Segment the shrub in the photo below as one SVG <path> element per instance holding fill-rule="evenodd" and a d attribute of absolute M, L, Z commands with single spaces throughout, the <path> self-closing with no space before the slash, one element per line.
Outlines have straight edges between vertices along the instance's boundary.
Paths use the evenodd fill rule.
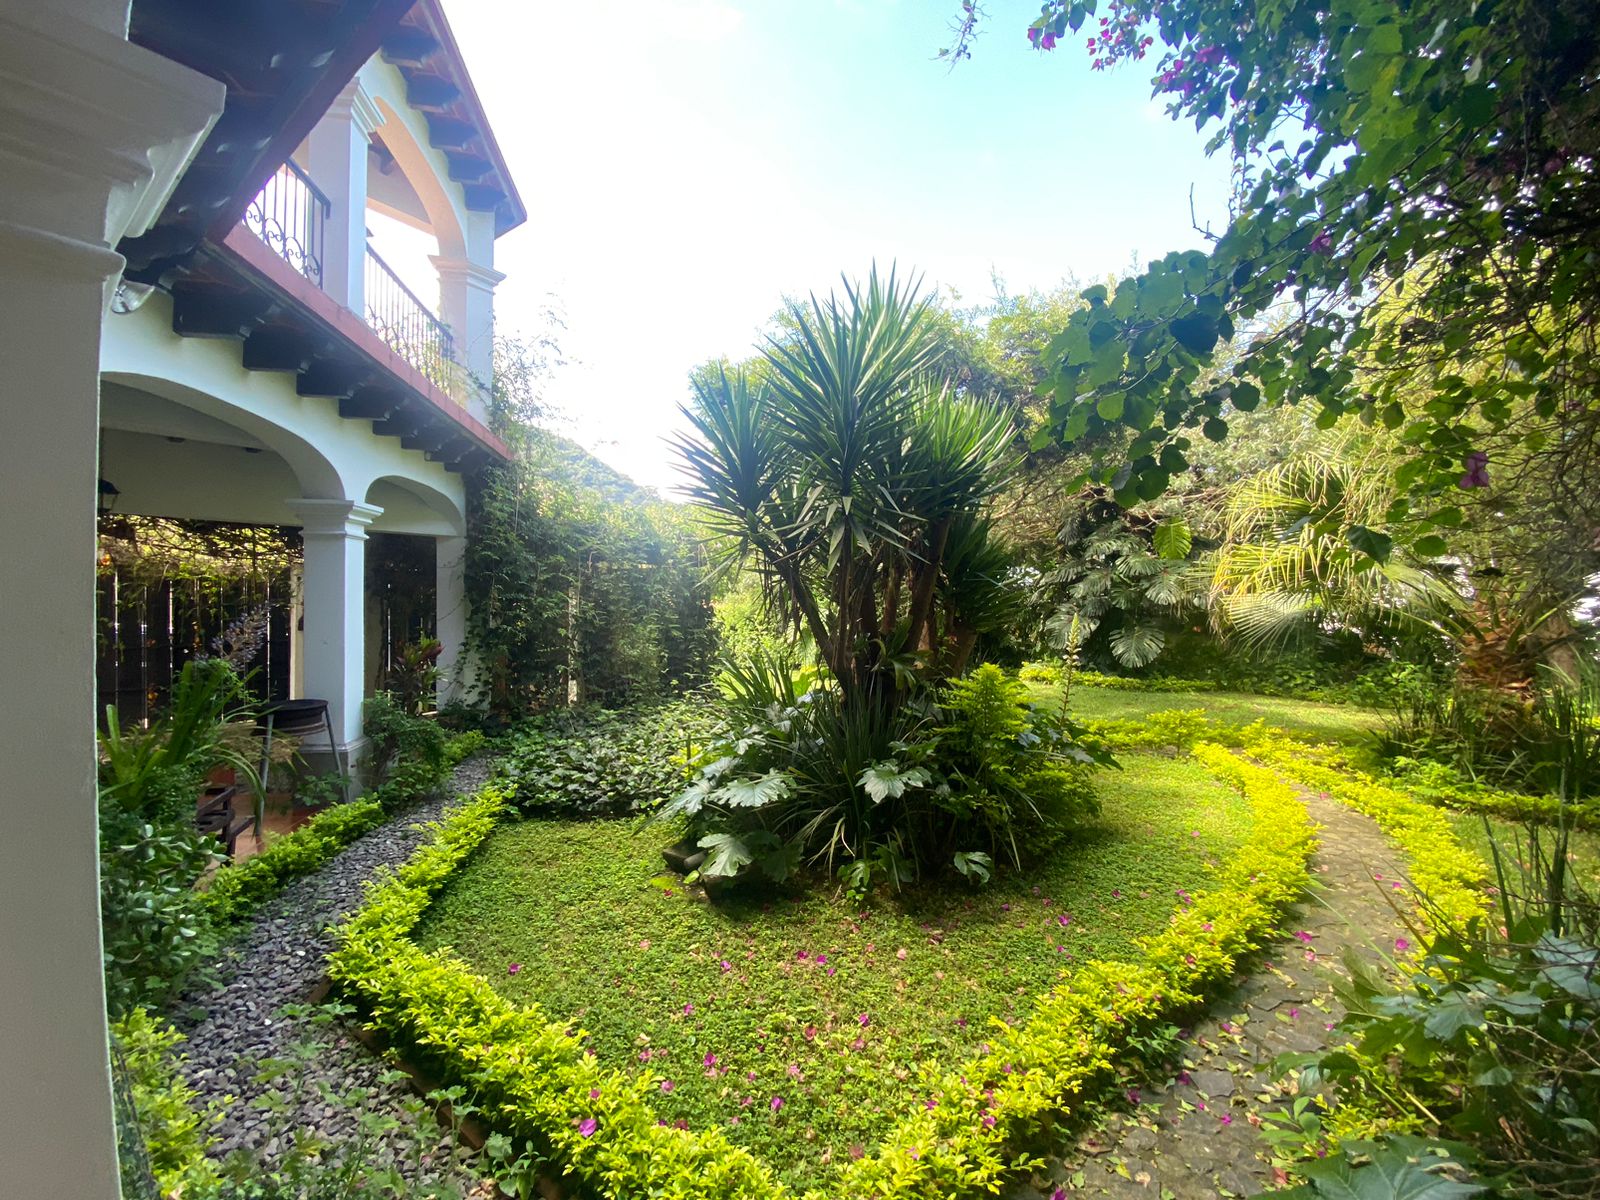
<path fill-rule="evenodd" d="M 366 701 L 363 708 L 363 729 L 371 744 L 365 766 L 373 785 L 381 786 L 396 767 L 404 762 L 420 769 L 408 779 L 408 791 L 418 790 L 423 778 L 422 771 L 441 784 L 445 776 L 446 732 L 437 722 L 413 715 L 390 693 L 379 692 Z"/>
<path fill-rule="evenodd" d="M 143 1008 L 132 1008 L 112 1025 L 113 1048 L 119 1052 L 126 1069 L 138 1130 L 123 1132 L 124 1139 L 135 1132 L 143 1143 L 152 1173 L 162 1195 L 207 1195 L 220 1182 L 216 1167 L 206 1155 L 214 1140 L 209 1133 L 216 1112 L 209 1106 L 200 1106 L 198 1093 L 186 1082 L 178 1068 L 177 1048 L 185 1041 L 181 1034 Z M 132 1196 L 142 1194 L 138 1180 L 128 1178 L 124 1161 L 123 1193 Z"/>
<path fill-rule="evenodd" d="M 876 875 L 898 886 L 928 869 L 965 869 L 975 861 L 984 869 L 998 852 L 1020 863 L 1023 845 L 1041 847 L 1097 811 L 1086 768 L 1113 760 L 1053 706 L 1036 709 L 1025 702 L 1026 688 L 990 663 L 941 691 L 939 705 L 915 697 L 898 706 L 851 704 L 838 689 L 820 685 L 794 698 L 791 674 L 748 669 L 739 674 L 733 711 L 746 717 L 701 753 L 694 781 L 660 811 L 657 819 L 686 817 L 690 836 L 709 852 L 701 874 L 725 878 L 755 869 L 782 880 L 803 860 L 846 871 L 851 889 L 864 892 Z"/>
<path fill-rule="evenodd" d="M 695 741 L 708 736 L 716 726 L 703 705 L 689 700 L 617 711 L 598 709 L 564 710 L 527 722 L 514 736 L 501 767 L 517 784 L 517 803 L 525 812 L 583 817 L 623 814 L 652 806 L 682 787 Z"/>

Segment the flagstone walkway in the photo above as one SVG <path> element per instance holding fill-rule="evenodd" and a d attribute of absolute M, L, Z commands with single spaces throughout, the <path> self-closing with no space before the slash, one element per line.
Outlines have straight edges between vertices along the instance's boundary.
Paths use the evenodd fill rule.
<path fill-rule="evenodd" d="M 1370 820 L 1322 794 L 1302 792 L 1302 799 L 1322 830 L 1321 845 L 1312 862 L 1317 891 L 1285 928 L 1285 937 L 1184 1037 L 1182 1069 L 1161 1084 L 1129 1090 L 1130 1108 L 1080 1139 L 1072 1153 L 1050 1164 L 1048 1172 L 1009 1193 L 1016 1200 L 1061 1200 L 1077 1194 L 1121 1200 L 1204 1200 L 1257 1195 L 1278 1183 L 1258 1127 L 1269 1112 L 1289 1107 L 1272 1062 L 1280 1054 L 1320 1050 L 1332 1044 L 1332 1026 L 1343 1012 L 1332 992 L 1348 951 L 1374 959 L 1382 952 L 1391 953 L 1406 932 L 1387 899 L 1397 884 L 1406 886 L 1402 857 Z"/>

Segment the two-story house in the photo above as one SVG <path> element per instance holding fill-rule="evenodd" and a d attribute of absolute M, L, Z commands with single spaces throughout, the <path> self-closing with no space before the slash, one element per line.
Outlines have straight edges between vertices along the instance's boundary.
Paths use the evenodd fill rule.
<path fill-rule="evenodd" d="M 492 365 L 495 240 L 527 218 L 438 0 L 0 0 L 0 491 L 7 520 L 0 522 L 0 675 L 14 704 L 0 730 L 0 1194 L 112 1198 L 118 1189 L 99 946 L 94 773 L 94 569 L 97 498 L 114 494 L 118 512 L 300 528 L 304 549 L 293 693 L 328 701 L 336 742 L 357 746 L 365 690 L 363 548 L 373 530 L 430 538 L 436 550 L 437 627 L 448 687 L 458 684 L 466 615 L 462 573 L 466 477 L 509 453 L 487 426 L 486 392 Z"/>

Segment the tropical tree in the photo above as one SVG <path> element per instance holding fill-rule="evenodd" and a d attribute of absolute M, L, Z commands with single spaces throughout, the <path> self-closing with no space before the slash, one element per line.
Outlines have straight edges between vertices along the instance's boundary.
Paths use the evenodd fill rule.
<path fill-rule="evenodd" d="M 1368 631 L 1433 629 L 1460 601 L 1452 565 L 1443 566 L 1401 550 L 1378 560 L 1360 552 L 1347 541 L 1347 530 L 1377 522 L 1394 499 L 1392 476 L 1381 468 L 1382 453 L 1362 452 L 1347 439 L 1318 446 L 1246 478 L 1229 491 L 1223 504 L 1221 542 L 1208 561 L 1210 604 L 1215 625 L 1251 644 L 1279 643 L 1307 630 L 1341 627 Z"/>
<path fill-rule="evenodd" d="M 1380 0 L 1047 0 L 1027 34 L 1040 51 L 1082 34 L 1096 70 L 1150 57 L 1158 60 L 1153 85 L 1173 116 L 1210 131 L 1209 148 L 1233 154 L 1238 190 L 1229 226 L 1204 250 L 1168 254 L 1113 288 L 1092 287 L 1045 352 L 1053 436 L 1068 443 L 1098 442 L 1109 425 L 1132 435 L 1096 468 L 1126 503 L 1156 497 L 1187 466 L 1190 434 L 1224 439 L 1233 413 L 1272 403 L 1310 401 L 1325 428 L 1347 412 L 1408 432 L 1392 521 L 1415 540 L 1453 536 L 1457 494 L 1487 487 L 1492 467 L 1486 440 L 1536 436 L 1590 464 L 1600 443 L 1600 362 L 1595 333 L 1600 312 L 1600 181 L 1600 40 L 1593 35 L 1593 0 L 1420 0 L 1402 5 Z M 1346 531 L 1351 546 L 1381 561 L 1392 550 L 1390 534 L 1362 525 Z M 967 55 L 982 6 L 964 4 L 954 56 Z M 1383 324 L 1383 298 L 1404 291 L 1412 308 L 1408 321 Z M 1239 337 L 1227 375 L 1209 381 L 1203 373 Z M 1428 370 L 1435 384 L 1422 396 L 1408 387 L 1417 370 Z M 1475 370 L 1491 354 L 1505 369 Z M 1527 428 L 1528 414 L 1555 430 Z"/>
<path fill-rule="evenodd" d="M 968 567 L 993 573 L 992 559 L 978 553 L 986 531 L 979 514 L 1009 476 L 1012 426 L 1007 414 L 978 397 L 961 395 L 929 373 L 938 350 L 929 319 L 929 302 L 892 272 L 883 280 L 874 269 L 865 285 L 844 284 L 844 293 L 791 310 L 792 336 L 767 344 L 763 383 L 741 369 L 694 380 L 695 400 L 683 410 L 694 432 L 678 441 L 692 498 L 702 506 L 710 530 L 721 537 L 730 564 L 748 564 L 776 587 L 850 704 L 866 696 L 890 702 L 908 668 L 933 677 L 962 665 L 980 621 L 973 605 L 952 602 L 969 584 L 951 573 Z"/>

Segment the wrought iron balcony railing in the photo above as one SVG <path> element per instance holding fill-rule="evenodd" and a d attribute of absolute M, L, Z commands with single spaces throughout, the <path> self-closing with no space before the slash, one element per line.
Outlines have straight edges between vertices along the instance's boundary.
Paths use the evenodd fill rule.
<path fill-rule="evenodd" d="M 385 343 L 443 391 L 452 392 L 455 357 L 454 339 L 450 329 L 429 310 L 369 245 L 366 250 L 364 292 L 367 323 Z"/>
<path fill-rule="evenodd" d="M 332 211 L 331 201 L 293 160 L 289 160 L 272 176 L 246 209 L 242 223 L 297 271 L 319 287 L 323 286 L 323 266 L 326 241 L 326 227 Z"/>

